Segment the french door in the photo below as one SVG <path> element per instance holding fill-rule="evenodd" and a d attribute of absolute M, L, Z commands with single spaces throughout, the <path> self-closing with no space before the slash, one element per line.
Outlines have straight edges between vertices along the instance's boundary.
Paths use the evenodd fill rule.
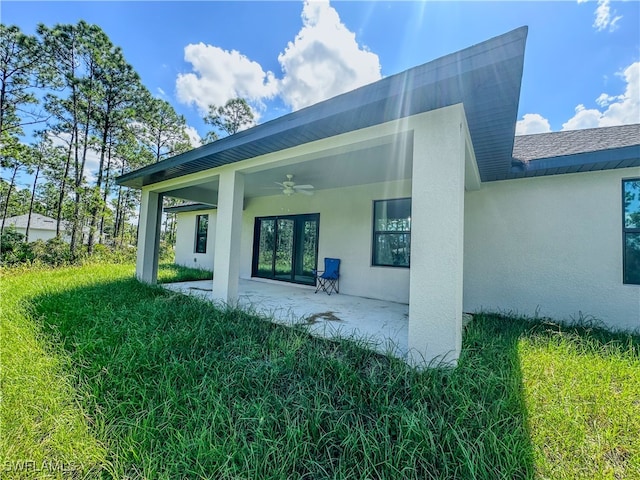
<path fill-rule="evenodd" d="M 319 223 L 319 214 L 278 216 L 270 217 L 257 217 L 255 220 L 252 276 L 311 285 L 315 284 L 315 277 L 312 270 L 317 269 L 317 258 Z"/>

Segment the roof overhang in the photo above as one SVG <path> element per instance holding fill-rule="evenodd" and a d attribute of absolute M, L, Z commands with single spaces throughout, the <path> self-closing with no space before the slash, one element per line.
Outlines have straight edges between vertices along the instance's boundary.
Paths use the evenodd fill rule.
<path fill-rule="evenodd" d="M 515 138 L 512 168 L 508 178 L 518 178 L 625 168 L 640 166 L 640 123 L 614 126 L 526 135 Z"/>
<path fill-rule="evenodd" d="M 212 210 L 217 209 L 217 206 L 209 204 L 201 203 L 192 203 L 188 204 L 184 204 L 168 207 L 166 207 L 162 210 L 166 213 L 176 213 L 187 212 L 208 210 Z"/>
<path fill-rule="evenodd" d="M 532 160 L 527 162 L 515 160 L 508 178 L 517 178 L 594 171 L 633 167 L 640 167 L 640 146 L 636 145 L 591 152 L 586 152 Z"/>
<path fill-rule="evenodd" d="M 136 188 L 279 151 L 322 139 L 457 104 L 463 103 L 481 181 L 506 179 L 510 172 L 523 66 L 527 27 L 522 27 L 468 48 L 292 113 L 152 165 L 134 171 L 117 178 L 117 184 Z"/>

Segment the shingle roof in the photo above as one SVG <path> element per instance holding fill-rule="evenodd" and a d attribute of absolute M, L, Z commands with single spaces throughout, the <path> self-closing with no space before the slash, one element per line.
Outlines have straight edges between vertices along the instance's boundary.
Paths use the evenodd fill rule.
<path fill-rule="evenodd" d="M 56 220 L 37 213 L 32 213 L 30 225 L 30 229 L 51 230 L 56 231 Z M 26 228 L 28 220 L 28 213 L 23 215 L 6 218 L 5 223 L 5 227 L 11 225 L 15 226 L 17 228 Z M 64 230 L 64 223 L 62 227 Z"/>
<path fill-rule="evenodd" d="M 640 167 L 640 124 L 618 126 L 521 136 L 515 137 L 512 168 L 508 178 L 517 178 L 623 168 Z"/>
<path fill-rule="evenodd" d="M 640 145 L 640 124 L 627 125 L 577 130 L 519 136 L 515 137 L 513 153 L 514 159 L 526 162 L 548 158 L 592 152 L 610 149 Z"/>
<path fill-rule="evenodd" d="M 479 171 L 484 182 L 506 178 L 510 170 L 524 59 L 524 51 L 528 29 L 523 27 L 460 51 L 294 112 L 174 157 L 126 174 L 115 179 L 118 184 L 137 188 L 289 148 L 322 139 L 456 104 L 463 103 Z"/>

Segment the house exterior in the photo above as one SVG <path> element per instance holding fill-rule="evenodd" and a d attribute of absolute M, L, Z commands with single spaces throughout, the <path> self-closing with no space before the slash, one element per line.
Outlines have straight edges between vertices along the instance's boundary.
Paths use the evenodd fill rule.
<path fill-rule="evenodd" d="M 162 199 L 166 194 L 192 203 L 173 210 L 178 217 L 177 263 L 214 269 L 213 297 L 222 303 L 235 303 L 239 278 L 259 278 L 312 285 L 312 270 L 322 266 L 323 257 L 341 258 L 340 293 L 409 304 L 409 363 L 438 361 L 455 365 L 461 349 L 463 312 L 497 310 L 567 319 L 591 315 L 613 327 L 629 329 L 640 328 L 640 286 L 635 283 L 635 260 L 640 261 L 640 218 L 635 226 L 634 208 L 640 209 L 640 187 L 630 180 L 640 178 L 640 133 L 638 125 L 618 129 L 517 137 L 515 131 L 527 32 L 525 27 L 169 159 L 119 177 L 117 183 L 142 190 L 136 274 L 141 281 L 155 283 Z M 623 202 L 623 189 L 639 199 Z"/>
<path fill-rule="evenodd" d="M 46 241 L 56 237 L 56 219 L 51 218 L 37 213 L 32 213 L 29 228 L 29 234 L 25 241 L 32 242 L 38 240 Z M 14 226 L 17 232 L 25 236 L 29 215 L 27 214 L 22 215 L 6 218 L 5 223 L 5 227 Z"/>
<path fill-rule="evenodd" d="M 630 330 L 640 329 L 640 124 L 515 137 L 514 167 L 507 180 L 484 183 L 482 189 L 468 193 L 465 199 L 465 259 L 464 306 L 466 311 L 483 310 L 513 312 L 530 316 L 538 315 L 561 320 L 597 320 L 611 328 Z M 634 212 L 636 216 L 635 229 L 624 228 L 626 219 Z M 636 195 L 625 211 L 624 192 Z"/>
<path fill-rule="evenodd" d="M 215 206 L 195 202 L 188 202 L 180 205 L 164 208 L 164 212 L 176 214 L 175 263 L 183 266 L 213 271 L 213 257 L 212 253 L 215 245 L 216 210 Z"/>

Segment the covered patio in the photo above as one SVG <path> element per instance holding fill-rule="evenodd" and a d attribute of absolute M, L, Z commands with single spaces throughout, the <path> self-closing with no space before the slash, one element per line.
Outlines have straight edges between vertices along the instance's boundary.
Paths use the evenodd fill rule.
<path fill-rule="evenodd" d="M 303 328 L 313 335 L 325 338 L 339 338 L 357 341 L 378 352 L 406 359 L 409 348 L 408 343 L 409 305 L 342 294 L 327 295 L 321 292 L 315 293 L 315 287 L 258 280 L 239 279 L 238 307 L 277 323 L 290 326 L 296 325 Z M 163 284 L 167 289 L 185 294 L 192 295 L 214 302 L 211 280 L 205 280 Z"/>
<path fill-rule="evenodd" d="M 117 183 L 141 190 L 136 276 L 142 281 L 156 284 L 163 196 L 210 205 L 213 243 L 210 252 L 215 278 L 200 290 L 183 286 L 188 291 L 205 293 L 218 303 L 244 306 L 283 322 L 306 321 L 313 332 L 381 339 L 377 350 L 397 349 L 397 355 L 417 366 L 437 362 L 454 366 L 461 352 L 463 316 L 463 278 L 465 193 L 479 190 L 483 182 L 504 178 L 510 169 L 527 28 L 522 28 L 298 111 L 119 177 Z M 262 235 L 262 222 L 293 224 L 291 246 L 286 252 L 285 270 L 294 282 L 299 264 L 315 270 L 321 258 L 339 258 L 343 261 L 340 274 L 341 294 L 318 300 L 305 288 L 295 287 L 296 295 L 286 294 L 292 288 L 237 280 L 263 276 L 259 267 L 270 263 L 274 279 L 279 251 L 260 264 L 260 252 L 271 252 L 270 233 Z M 287 191 L 274 191 L 274 185 L 286 177 L 314 187 L 314 196 L 290 196 Z M 410 252 L 410 262 L 379 261 L 376 254 L 389 242 L 403 242 L 394 252 Z M 403 229 L 389 210 L 377 211 L 375 206 L 409 200 L 410 211 L 402 214 Z M 316 234 L 303 237 L 305 216 L 313 216 Z M 187 241 L 192 266 L 205 253 Z M 397 317 L 386 314 L 393 302 L 400 302 L 401 313 Z M 315 253 L 311 263 L 304 260 L 307 251 Z M 288 238 L 275 228 L 274 238 Z M 365 301 L 361 296 L 379 298 Z"/>

